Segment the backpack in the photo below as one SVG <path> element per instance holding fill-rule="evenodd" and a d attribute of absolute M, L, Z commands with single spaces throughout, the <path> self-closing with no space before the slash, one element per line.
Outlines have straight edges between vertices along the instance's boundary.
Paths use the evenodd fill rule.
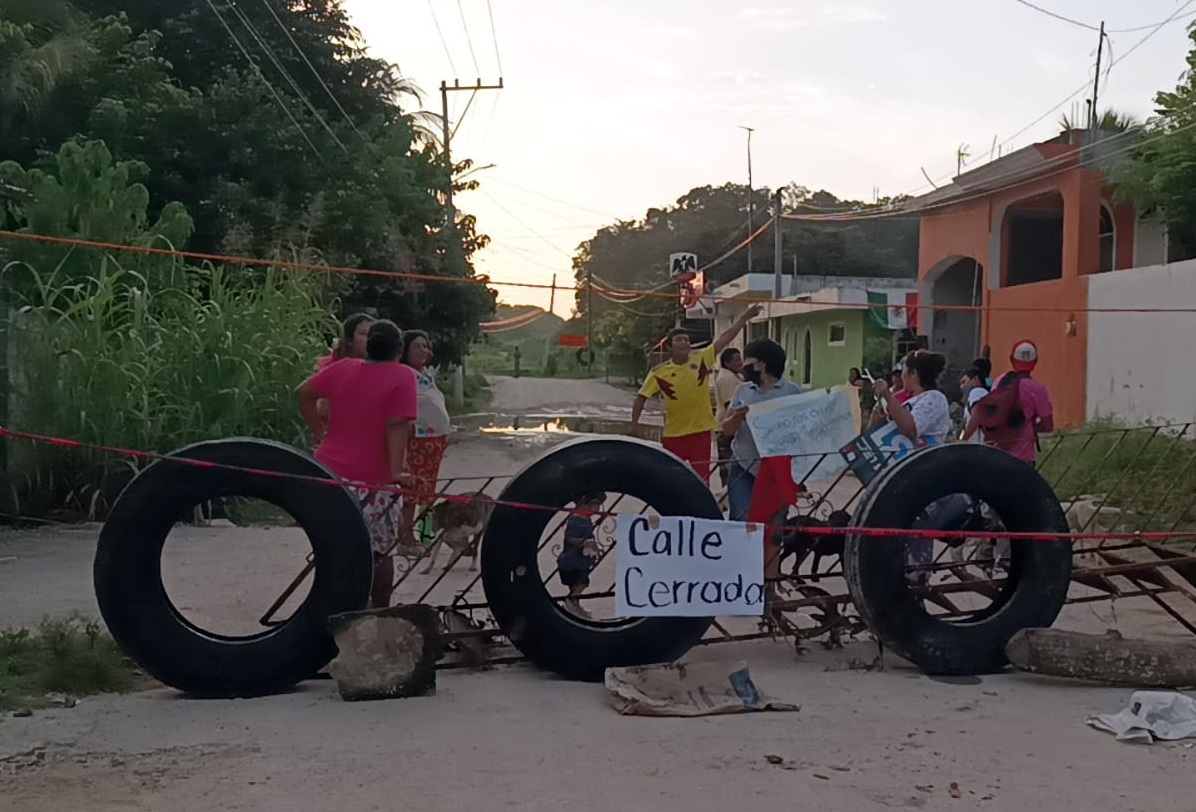
<path fill-rule="evenodd" d="M 984 432 L 985 443 L 1008 449 L 1009 444 L 1020 439 L 1027 420 L 1020 396 L 1020 384 L 1026 373 L 1011 373 L 1005 375 L 995 389 L 975 403 L 971 410 L 977 418 L 978 427 Z"/>

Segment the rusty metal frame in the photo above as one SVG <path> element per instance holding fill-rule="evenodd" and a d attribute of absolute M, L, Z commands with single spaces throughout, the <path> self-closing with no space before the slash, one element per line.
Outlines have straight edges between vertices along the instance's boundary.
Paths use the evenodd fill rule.
<path fill-rule="evenodd" d="M 1054 435 L 1040 455 L 1038 465 L 1058 492 L 1068 513 L 1104 473 L 1111 483 L 1085 522 L 1072 530 L 1089 533 L 1106 508 L 1122 507 L 1122 532 L 1192 529 L 1191 541 L 1175 546 L 1147 542 L 1099 540 L 1094 546 L 1074 545 L 1073 589 L 1067 605 L 1081 605 L 1122 600 L 1149 600 L 1190 633 L 1196 636 L 1196 529 L 1185 524 L 1196 503 L 1196 453 L 1190 453 L 1155 504 L 1134 511 L 1149 485 L 1183 444 L 1196 440 L 1193 424 L 1132 429 L 1099 429 Z M 832 595 L 821 586 L 826 580 L 842 582 L 841 564 L 814 575 L 786 576 L 778 589 L 787 594 L 776 604 L 780 617 L 749 631 L 734 631 L 717 619 L 701 644 L 784 638 L 800 648 L 804 641 L 826 636 L 825 645 L 838 646 L 841 636 L 859 634 L 865 627 L 850 611 L 851 601 L 845 587 Z M 454 625 L 467 630 L 446 630 L 445 637 L 461 654 L 442 661 L 443 668 L 488 666 L 520 661 L 521 657 L 485 614 L 488 606 L 479 588 L 480 572 L 442 599 L 436 594 L 461 557 L 451 553 L 448 565 L 417 593 L 398 595 L 412 580 L 423 557 L 402 560 L 393 595 L 405 602 L 431 603 L 445 613 L 454 613 Z M 944 560 L 950 550 L 944 545 L 931 565 L 922 569 L 953 574 L 957 580 L 918 589 L 924 599 L 945 611 L 936 615 L 945 619 L 969 615 L 953 601 L 951 596 L 969 594 L 993 597 L 1006 579 L 971 575 L 968 570 L 976 561 Z M 817 494 L 807 494 L 801 513 L 826 515 L 834 504 L 850 510 L 865 490 L 844 470 Z M 305 580 L 312 566 L 310 562 L 261 620 L 266 623 Z M 790 616 L 805 610 L 820 610 L 822 620 L 812 628 L 801 628 Z M 1187 487 L 1191 493 L 1175 516 L 1163 515 L 1177 488 Z M 437 490 L 443 494 L 461 493 L 463 479 L 446 479 Z M 550 545 L 565 523 L 562 517 L 540 541 L 539 552 Z M 583 595 L 583 601 L 613 597 L 614 583 L 605 589 Z M 487 490 L 503 476 L 465 478 L 486 483 L 469 491 Z M 848 481 L 857 485 L 847 498 L 832 495 Z M 613 516 L 625 495 L 621 494 L 606 509 L 606 517 Z M 1150 465 L 1146 453 L 1163 445 L 1163 450 Z M 1068 488 L 1068 478 L 1078 473 L 1080 485 Z M 1102 437 L 1109 447 L 1089 453 Z M 603 561 L 613 548 L 612 542 L 603 545 Z M 1144 438 L 1139 448 L 1132 447 L 1137 435 Z M 1119 467 L 1110 474 L 1108 466 L 1116 459 Z M 1132 529 L 1126 525 L 1126 516 L 1134 517 Z M 555 575 L 555 569 L 543 577 L 546 583 Z M 600 523 L 608 535 L 614 532 Z"/>

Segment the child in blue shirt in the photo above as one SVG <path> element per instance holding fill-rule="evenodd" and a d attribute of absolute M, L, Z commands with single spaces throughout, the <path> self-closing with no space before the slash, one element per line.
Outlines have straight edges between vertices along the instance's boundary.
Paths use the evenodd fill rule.
<path fill-rule="evenodd" d="M 557 559 L 560 580 L 569 590 L 563 604 L 568 611 L 584 619 L 591 619 L 590 615 L 580 604 L 579 597 L 590 585 L 589 576 L 600 560 L 601 551 L 595 538 L 594 528 L 596 517 L 574 514 L 566 520 L 564 545 Z M 575 502 L 577 510 L 593 513 L 600 512 L 607 498 L 605 493 L 595 492 L 586 495 Z"/>

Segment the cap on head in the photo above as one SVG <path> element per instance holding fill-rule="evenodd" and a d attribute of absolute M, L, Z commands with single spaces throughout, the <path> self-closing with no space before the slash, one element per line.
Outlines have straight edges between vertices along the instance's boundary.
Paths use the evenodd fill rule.
<path fill-rule="evenodd" d="M 1023 340 L 1016 343 L 1013 348 L 1010 357 L 1012 368 L 1015 372 L 1032 372 L 1037 363 L 1038 355 L 1036 346 L 1032 341 Z"/>

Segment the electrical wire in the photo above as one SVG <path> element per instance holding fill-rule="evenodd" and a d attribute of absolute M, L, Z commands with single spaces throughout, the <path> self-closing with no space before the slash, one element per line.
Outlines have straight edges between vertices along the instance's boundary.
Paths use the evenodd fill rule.
<path fill-rule="evenodd" d="M 1026 0 L 1013 0 L 1026 7 L 1058 20 L 1092 31 L 1100 31 L 1099 27 L 1084 23 L 1049 10 Z"/>
<path fill-rule="evenodd" d="M 426 0 L 439 38 L 451 70 L 454 76 L 458 75 L 457 70 L 434 7 L 433 0 Z"/>
<path fill-rule="evenodd" d="M 1009 183 L 950 198 L 914 209 L 904 209 L 870 212 L 864 211 L 834 215 L 783 215 L 783 219 L 838 222 L 899 217 L 922 217 L 937 210 L 953 207 L 1015 188 L 1025 182 L 1047 178 L 1073 168 L 1079 169 L 1098 161 L 1105 160 L 1196 127 L 1196 121 L 1175 129 L 1137 141 L 1117 150 L 1095 154 L 1091 158 L 1076 160 L 1078 150 L 1070 151 L 1027 169 L 1008 172 L 996 178 Z M 1138 135 L 1132 130 L 1111 136 L 1098 143 L 1105 145 L 1120 138 Z M 1043 173 L 1044 168 L 1052 170 Z"/>
<path fill-rule="evenodd" d="M 457 0 L 458 7 L 461 21 L 464 29 L 471 58 L 478 76 L 480 79 L 481 73 L 480 66 L 475 51 L 463 7 L 462 0 Z"/>
<path fill-rule="evenodd" d="M 458 131 L 465 119 L 479 91 L 474 89 L 468 98 L 466 105 L 452 130 L 450 134 L 450 144 L 456 137 Z"/>
<path fill-rule="evenodd" d="M 582 211 L 600 216 L 618 222 L 623 222 L 626 218 L 621 218 L 611 214 L 583 206 L 545 194 L 511 182 L 498 177 L 492 177 L 493 181 L 541 198 Z"/>
<path fill-rule="evenodd" d="M 229 0 L 229 6 L 245 28 L 246 28 L 270 61 L 290 86 L 296 97 L 300 99 L 337 145 L 345 154 L 349 154 L 348 149 L 300 87 L 291 74 L 281 62 L 257 29 L 239 7 L 235 0 Z"/>
<path fill-rule="evenodd" d="M 260 67 L 229 25 L 215 4 L 213 0 L 206 0 L 208 5 L 257 75 L 266 86 L 277 103 L 311 149 L 322 163 L 326 163 L 323 153 L 318 149 L 273 85 L 265 76 Z"/>
<path fill-rule="evenodd" d="M 365 144 L 369 142 L 346 111 L 314 65 L 268 0 L 261 0 L 277 24 L 281 29 L 342 116 Z"/>
<path fill-rule="evenodd" d="M 1189 0 L 1162 21 L 1151 25 L 1113 31 L 1106 31 L 1106 34 L 1117 33 L 1132 33 L 1148 29 L 1148 33 L 1123 54 L 1110 62 L 1108 70 L 1125 59 L 1166 25 L 1182 17 L 1196 16 L 1196 12 L 1183 13 L 1192 4 L 1193 0 Z M 1091 81 L 1088 80 L 1036 118 L 1000 143 L 999 146 L 1006 146 L 1023 134 L 1057 111 L 1061 107 L 1091 87 Z M 937 184 L 953 179 L 954 173 L 949 173 L 907 192 L 899 193 L 896 197 L 914 196 L 921 193 L 929 186 L 933 187 Z"/>
<path fill-rule="evenodd" d="M 491 0 L 487 0 L 487 9 L 492 37 L 497 66 L 500 78 L 504 75 L 501 57 L 496 33 L 496 29 Z"/>
<path fill-rule="evenodd" d="M 517 223 L 527 229 L 529 233 L 537 237 L 546 245 L 553 250 L 567 256 L 572 262 L 573 253 L 566 251 L 553 243 L 534 229 L 512 212 L 492 195 L 483 189 L 477 190 L 485 196 L 501 210 L 514 220 Z"/>

